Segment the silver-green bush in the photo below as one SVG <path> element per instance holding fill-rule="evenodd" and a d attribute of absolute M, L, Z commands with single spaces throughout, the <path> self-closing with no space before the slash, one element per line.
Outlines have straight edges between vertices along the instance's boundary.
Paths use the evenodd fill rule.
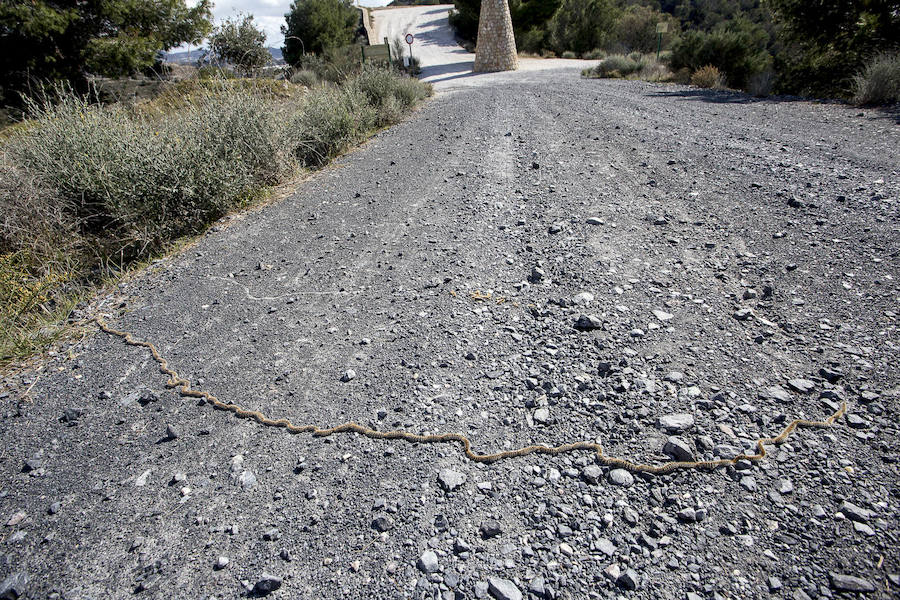
<path fill-rule="evenodd" d="M 900 102 L 900 53 L 880 55 L 872 60 L 861 73 L 856 76 L 853 83 L 854 93 L 854 101 L 858 104 L 889 104 Z"/>

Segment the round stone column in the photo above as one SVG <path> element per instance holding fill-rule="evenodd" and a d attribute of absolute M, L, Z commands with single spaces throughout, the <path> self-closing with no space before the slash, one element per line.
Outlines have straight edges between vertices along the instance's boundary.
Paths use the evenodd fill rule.
<path fill-rule="evenodd" d="M 518 66 L 517 54 L 513 29 L 509 7 L 507 0 L 482 0 L 479 27 L 474 65 L 474 72 L 492 72 L 512 70 L 516 70 Z"/>

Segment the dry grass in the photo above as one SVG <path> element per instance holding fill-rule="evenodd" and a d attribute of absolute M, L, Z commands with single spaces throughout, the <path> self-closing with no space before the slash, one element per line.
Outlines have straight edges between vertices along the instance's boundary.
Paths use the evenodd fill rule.
<path fill-rule="evenodd" d="M 713 89 L 717 90 L 726 89 L 727 85 L 724 76 L 717 67 L 711 65 L 707 65 L 695 71 L 691 76 L 690 83 L 694 86 L 707 89 Z"/>

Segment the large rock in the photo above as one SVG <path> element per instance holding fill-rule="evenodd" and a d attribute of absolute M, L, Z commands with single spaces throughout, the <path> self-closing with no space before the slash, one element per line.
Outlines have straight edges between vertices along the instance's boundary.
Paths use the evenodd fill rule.
<path fill-rule="evenodd" d="M 25 596 L 25 590 L 29 580 L 27 576 L 24 572 L 16 572 L 5 578 L 0 585 L 0 599 L 5 600 L 16 600 Z"/>
<path fill-rule="evenodd" d="M 428 550 L 423 552 L 417 562 L 417 566 L 419 570 L 425 573 L 432 573 L 437 571 L 439 567 L 437 555 L 434 551 Z"/>
<path fill-rule="evenodd" d="M 675 432 L 680 432 L 685 431 L 694 426 L 694 418 L 691 414 L 683 413 L 676 413 L 663 416 L 658 419 L 659 427 L 668 431 Z"/>
<path fill-rule="evenodd" d="M 439 472 L 438 481 L 442 488 L 447 491 L 454 491 L 465 483 L 467 478 L 465 474 L 449 469 L 444 469 Z"/>
<path fill-rule="evenodd" d="M 834 573 L 830 573 L 831 585 L 835 590 L 846 592 L 868 593 L 873 592 L 877 589 L 874 584 L 862 578 L 854 576 Z"/>
<path fill-rule="evenodd" d="M 497 600 L 522 600 L 523 596 L 521 592 L 513 582 L 509 580 L 491 577 L 488 581 L 488 592 Z"/>
<path fill-rule="evenodd" d="M 691 462 L 696 460 L 692 449 L 688 443 L 683 439 L 677 436 L 669 437 L 663 448 L 664 452 L 678 461 L 686 461 Z"/>

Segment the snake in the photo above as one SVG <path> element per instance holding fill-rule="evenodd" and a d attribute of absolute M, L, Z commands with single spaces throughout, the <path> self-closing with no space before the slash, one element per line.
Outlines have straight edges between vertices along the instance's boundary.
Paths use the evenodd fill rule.
<path fill-rule="evenodd" d="M 412 443 L 454 443 L 461 447 L 465 458 L 478 463 L 494 463 L 501 460 L 530 455 L 557 455 L 576 452 L 593 452 L 597 463 L 613 468 L 618 468 L 640 474 L 663 475 L 682 470 L 712 470 L 735 465 L 741 461 L 759 462 L 767 456 L 766 445 L 781 445 L 799 428 L 829 428 L 844 415 L 847 409 L 846 402 L 842 402 L 839 408 L 823 421 L 795 418 L 776 436 L 757 439 L 755 443 L 756 452 L 751 454 L 744 452 L 730 458 L 694 461 L 680 460 L 654 464 L 646 464 L 604 454 L 601 444 L 594 442 L 578 441 L 552 446 L 537 444 L 491 453 L 474 452 L 470 438 L 460 433 L 420 434 L 400 430 L 384 431 L 349 422 L 330 427 L 320 427 L 312 424 L 298 425 L 286 418 L 272 418 L 261 412 L 230 402 L 224 402 L 208 391 L 193 389 L 189 380 L 182 377 L 172 368 L 153 343 L 135 338 L 131 333 L 113 328 L 100 315 L 92 318 L 101 330 L 107 334 L 121 338 L 126 344 L 147 349 L 163 374 L 168 376 L 166 386 L 177 390 L 181 396 L 201 399 L 216 409 L 229 412 L 239 418 L 252 420 L 263 426 L 283 429 L 292 434 L 308 433 L 315 437 L 326 437 L 343 433 L 353 433 L 377 440 L 400 440 Z"/>

